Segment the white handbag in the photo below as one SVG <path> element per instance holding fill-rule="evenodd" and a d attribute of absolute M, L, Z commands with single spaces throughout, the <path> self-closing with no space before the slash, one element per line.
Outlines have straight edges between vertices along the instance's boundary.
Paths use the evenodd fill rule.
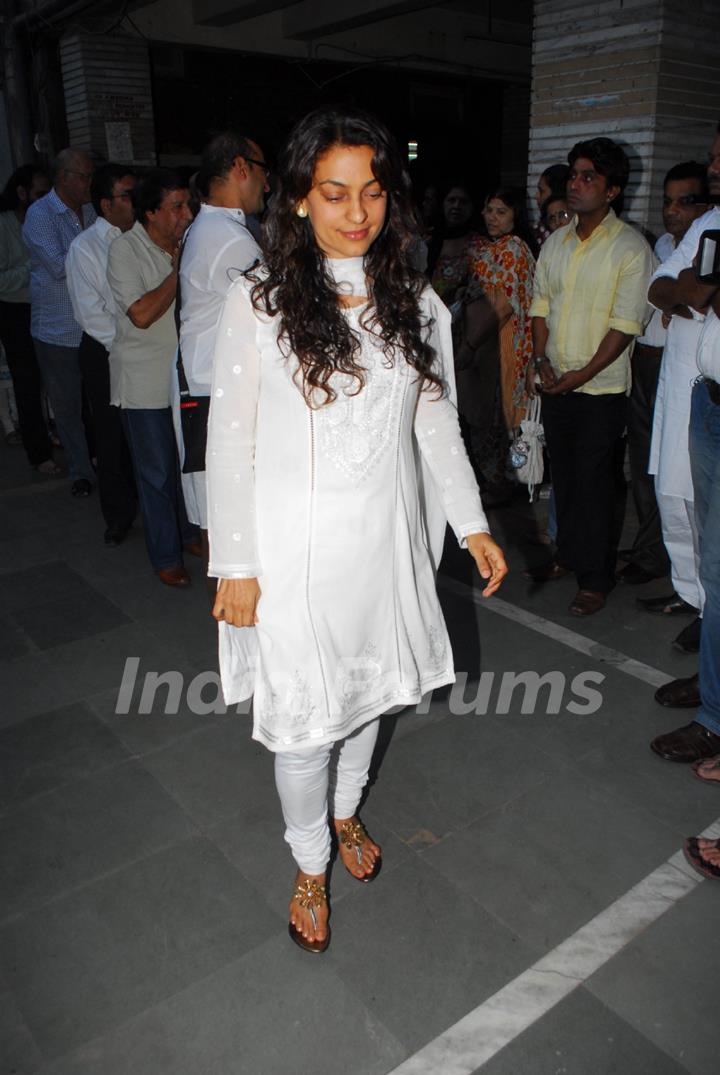
<path fill-rule="evenodd" d="M 542 483 L 544 472 L 543 450 L 544 444 L 544 433 L 541 418 L 541 406 L 539 394 L 528 400 L 525 417 L 520 423 L 520 431 L 512 442 L 510 450 L 510 462 L 520 482 L 528 486 L 530 502 L 532 501 L 535 488 Z"/>

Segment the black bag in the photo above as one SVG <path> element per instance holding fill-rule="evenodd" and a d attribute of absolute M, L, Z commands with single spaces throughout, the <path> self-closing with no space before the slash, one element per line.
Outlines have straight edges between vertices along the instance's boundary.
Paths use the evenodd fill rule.
<path fill-rule="evenodd" d="M 177 362 L 176 366 L 178 377 L 180 397 L 180 413 L 184 452 L 184 460 L 182 470 L 185 474 L 205 471 L 206 467 L 205 460 L 210 396 L 191 396 L 184 370 L 180 346 L 178 345 Z"/>
<path fill-rule="evenodd" d="M 180 334 L 180 314 L 182 302 L 180 284 L 180 267 L 187 237 L 190 229 L 188 228 L 185 234 L 178 264 L 178 275 L 176 299 L 174 312 L 178 341 L 177 359 L 176 366 L 178 378 L 180 399 L 180 413 L 184 452 L 182 472 L 186 474 L 205 471 L 206 467 L 205 460 L 210 396 L 191 396 L 185 373 L 179 340 Z"/>

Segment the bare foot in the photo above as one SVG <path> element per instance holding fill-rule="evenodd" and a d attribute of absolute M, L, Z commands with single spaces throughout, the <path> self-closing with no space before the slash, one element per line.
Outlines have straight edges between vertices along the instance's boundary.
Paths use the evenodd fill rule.
<path fill-rule="evenodd" d="M 381 859 L 381 848 L 371 840 L 361 823 L 354 814 L 351 818 L 343 819 L 334 819 L 333 822 L 338 838 L 339 853 L 345 867 L 356 879 L 363 880 L 373 875 Z"/>
<path fill-rule="evenodd" d="M 58 477 L 64 474 L 62 468 L 57 465 L 52 459 L 48 459 L 39 464 L 36 465 L 34 469 L 38 472 L 47 477 Z"/>
<path fill-rule="evenodd" d="M 696 773 L 703 781 L 720 783 L 720 756 L 714 756 L 716 757 L 706 758 L 694 764 L 693 768 Z"/>
<path fill-rule="evenodd" d="M 325 892 L 325 874 L 313 875 L 298 870 L 295 881 L 295 890 L 289 905 L 290 923 L 308 944 L 323 945 L 328 939 L 328 922 L 329 910 Z"/>
<path fill-rule="evenodd" d="M 720 840 L 698 837 L 697 844 L 703 861 L 717 867 L 720 867 Z"/>

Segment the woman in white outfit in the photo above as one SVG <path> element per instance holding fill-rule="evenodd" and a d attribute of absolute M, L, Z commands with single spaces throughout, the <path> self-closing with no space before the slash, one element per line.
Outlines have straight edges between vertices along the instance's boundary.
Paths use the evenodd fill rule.
<path fill-rule="evenodd" d="M 298 870 L 290 908 L 290 936 L 307 951 L 324 951 L 330 939 L 325 881 L 331 848 L 330 813 L 342 863 L 361 882 L 377 876 L 382 854 L 356 817 L 378 730 L 378 716 L 396 705 L 414 705 L 425 692 L 454 680 L 451 649 L 434 585 L 446 518 L 494 593 L 507 571 L 502 552 L 492 540 L 450 398 L 453 370 L 448 313 L 407 256 L 417 231 L 408 177 L 391 136 L 377 120 L 353 111 L 320 110 L 302 120 L 290 136 L 266 226 L 266 267 L 232 285 L 218 330 L 207 456 L 210 575 L 220 579 L 213 614 L 219 622 L 221 676 L 228 705 L 254 695 L 254 736 L 275 753 L 275 774 L 289 842 Z"/>

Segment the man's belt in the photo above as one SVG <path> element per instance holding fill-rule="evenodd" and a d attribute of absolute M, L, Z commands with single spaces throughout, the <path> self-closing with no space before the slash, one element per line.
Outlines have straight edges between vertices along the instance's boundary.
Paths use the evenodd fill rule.
<path fill-rule="evenodd" d="M 663 351 L 663 347 L 651 346 L 639 341 L 636 341 L 633 353 L 635 355 L 644 355 L 649 358 L 661 358 Z"/>
<path fill-rule="evenodd" d="M 711 401 L 716 405 L 720 405 L 720 384 L 712 379 L 705 378 L 704 381 Z"/>

